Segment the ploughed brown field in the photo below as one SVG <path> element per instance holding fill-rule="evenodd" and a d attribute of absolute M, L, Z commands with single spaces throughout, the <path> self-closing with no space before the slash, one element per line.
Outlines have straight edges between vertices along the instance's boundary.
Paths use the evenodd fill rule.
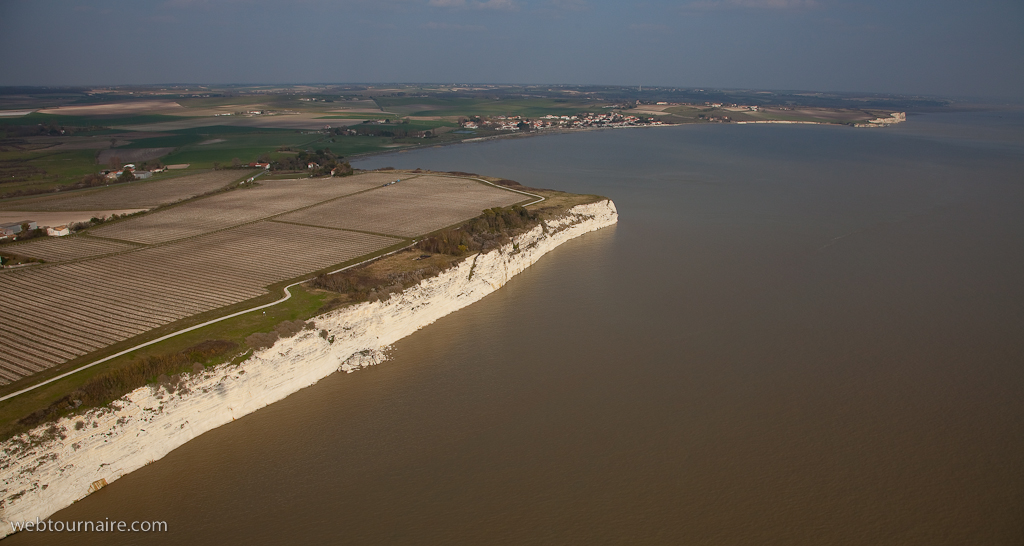
<path fill-rule="evenodd" d="M 164 156 L 174 151 L 175 147 L 163 147 L 159 148 L 140 148 L 128 149 L 116 148 L 104 149 L 97 155 L 97 163 L 102 165 L 109 163 L 111 159 L 118 159 L 117 163 L 139 163 Z"/>
<path fill-rule="evenodd" d="M 0 271 L 0 320 L 6 326 L 0 333 L 0 384 L 6 384 L 182 319 L 265 295 L 269 286 L 359 258 L 476 216 L 484 209 L 522 202 L 526 196 L 464 178 L 382 172 L 339 178 L 266 181 L 257 186 L 204 197 L 145 215 L 93 228 L 86 233 L 59 239 L 42 239 L 5 247 L 5 251 L 44 260 L 48 263 Z M 109 188 L 105 193 L 116 199 L 126 199 L 125 192 Z M 152 183 L 154 193 L 179 178 Z M 408 175 L 397 184 L 383 185 Z"/>

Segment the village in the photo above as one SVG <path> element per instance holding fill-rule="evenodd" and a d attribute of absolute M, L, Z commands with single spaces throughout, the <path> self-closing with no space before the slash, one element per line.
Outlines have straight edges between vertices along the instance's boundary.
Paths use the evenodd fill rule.
<path fill-rule="evenodd" d="M 534 119 L 526 118 L 522 116 L 498 116 L 490 118 L 473 117 L 461 124 L 464 129 L 485 128 L 504 131 L 539 130 L 558 128 L 567 129 L 576 129 L 606 127 L 616 127 L 662 125 L 663 122 L 656 120 L 652 117 L 642 118 L 632 115 L 623 115 L 617 111 L 603 114 L 585 113 L 571 116 L 565 115 L 560 116 L 548 115 Z"/>

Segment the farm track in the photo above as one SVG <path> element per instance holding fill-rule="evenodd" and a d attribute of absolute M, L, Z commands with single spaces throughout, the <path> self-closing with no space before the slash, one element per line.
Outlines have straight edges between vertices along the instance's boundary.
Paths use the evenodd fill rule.
<path fill-rule="evenodd" d="M 286 181 L 266 181 L 257 187 L 215 195 L 107 226 L 102 226 L 92 232 L 97 236 L 145 244 L 162 243 L 203 234 L 260 220 L 336 198 L 370 189 L 381 185 L 379 176 L 364 176 L 338 179 L 304 179 L 298 182 Z"/>
<path fill-rule="evenodd" d="M 415 236 L 476 216 L 482 209 L 519 202 L 524 196 L 461 178 L 421 175 L 404 179 L 398 184 L 380 187 L 396 178 L 393 173 L 374 173 L 342 179 L 272 181 L 258 187 L 219 194 L 92 230 L 87 237 L 80 235 L 35 247 L 59 263 L 0 271 L 0 322 L 9 326 L 0 332 L 0 386 L 168 324 L 265 295 L 269 286 L 371 254 Z M 135 237 L 132 242 L 92 237 Z M 289 215 L 303 218 L 304 222 L 284 221 Z M 347 227 L 349 221 L 362 227 Z"/>
<path fill-rule="evenodd" d="M 68 237 L 35 239 L 24 243 L 5 246 L 4 250 L 14 254 L 41 259 L 47 262 L 62 262 L 94 257 L 138 249 L 138 245 L 117 241 L 73 235 Z"/>
<path fill-rule="evenodd" d="M 479 214 L 482 209 L 513 204 L 523 200 L 523 196 L 461 178 L 421 175 L 386 187 L 321 204 L 277 217 L 277 221 L 396 235 L 404 237 L 411 237 L 440 229 Z"/>
<path fill-rule="evenodd" d="M 10 374 L 26 368 L 33 373 L 184 318 L 257 297 L 266 293 L 265 286 L 357 257 L 397 243 L 397 239 L 312 227 L 257 223 L 172 244 L 71 263 L 0 273 L 0 320 L 10 324 L 42 324 L 52 326 L 45 334 L 29 328 L 9 328 L 0 337 L 9 350 L 4 350 L 7 374 L 0 374 L 0 382 L 10 382 Z M 298 259 L 270 260 L 268 256 L 302 256 Z M 63 285 L 61 291 L 43 290 L 39 287 Z M 88 282 L 67 283 L 67 279 L 84 279 Z"/>

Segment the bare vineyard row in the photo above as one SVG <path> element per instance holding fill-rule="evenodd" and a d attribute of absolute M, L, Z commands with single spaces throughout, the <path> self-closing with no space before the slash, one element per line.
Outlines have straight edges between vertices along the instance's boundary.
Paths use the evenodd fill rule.
<path fill-rule="evenodd" d="M 469 180 L 430 176 L 421 176 L 393 185 L 333 201 L 281 216 L 278 220 L 319 226 L 366 231 L 409 237 L 431 232 L 478 215 L 482 209 L 510 205 L 523 200 L 523 196 Z"/>
<path fill-rule="evenodd" d="M 0 273 L 0 320 L 6 326 L 0 333 L 0 383 L 4 384 L 177 320 L 250 299 L 265 293 L 265 286 L 358 257 L 397 243 L 396 239 L 320 228 L 270 222 L 262 222 L 178 243 L 80 262 L 10 271 Z"/>
<path fill-rule="evenodd" d="M 132 209 L 151 208 L 161 205 L 176 202 L 219 189 L 245 176 L 251 176 L 252 172 L 244 171 L 225 170 L 208 172 L 162 180 L 142 181 L 89 190 L 76 191 L 66 195 L 48 195 L 43 197 L 20 200 L 5 204 L 0 206 L 4 210 L 59 211 Z"/>
<path fill-rule="evenodd" d="M 55 238 L 51 237 L 33 239 L 24 243 L 7 246 L 4 250 L 16 254 L 41 259 L 48 262 L 56 262 L 73 260 L 125 251 L 137 248 L 137 246 L 123 242 L 77 236 Z"/>
<path fill-rule="evenodd" d="M 258 220 L 378 186 L 380 177 L 372 175 L 362 175 L 348 178 L 331 178 L 271 181 L 264 181 L 260 186 L 212 196 L 140 217 L 101 227 L 93 231 L 93 235 L 147 244 L 161 243 L 198 235 Z"/>

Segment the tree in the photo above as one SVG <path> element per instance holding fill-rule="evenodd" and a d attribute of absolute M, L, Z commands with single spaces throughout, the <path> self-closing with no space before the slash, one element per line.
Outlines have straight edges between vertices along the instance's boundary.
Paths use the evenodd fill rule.
<path fill-rule="evenodd" d="M 108 162 L 108 166 L 112 169 L 118 169 L 121 165 L 121 161 L 120 157 L 116 156 L 111 156 Z"/>
<path fill-rule="evenodd" d="M 136 180 L 134 173 L 130 169 L 125 169 L 122 173 L 118 178 L 118 182 L 128 182 Z"/>
<path fill-rule="evenodd" d="M 232 167 L 237 169 L 241 166 L 241 162 L 239 158 L 236 157 L 231 160 L 232 162 Z"/>

